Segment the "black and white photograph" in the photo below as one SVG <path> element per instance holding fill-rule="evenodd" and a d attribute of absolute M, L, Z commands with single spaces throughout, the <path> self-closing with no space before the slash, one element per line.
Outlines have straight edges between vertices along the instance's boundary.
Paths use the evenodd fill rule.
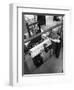
<path fill-rule="evenodd" d="M 69 85 L 72 76 L 71 74 L 72 70 L 71 65 L 72 67 L 72 61 L 70 60 L 73 60 L 71 56 L 71 59 L 70 56 L 71 52 L 69 47 L 71 43 L 70 43 L 72 39 L 71 40 L 70 35 L 71 29 L 70 28 L 71 20 L 70 22 L 71 13 L 70 9 L 65 7 L 57 7 L 51 6 L 45 7 L 31 6 L 26 6 L 23 4 L 11 4 L 10 7 L 10 58 L 9 67 L 10 71 L 9 75 L 10 81 L 9 81 L 12 86 L 20 86 L 27 85 L 33 86 L 38 84 L 39 86 L 42 85 L 46 85 L 46 86 L 50 84 L 52 86 L 57 83 L 57 86 L 60 82 L 60 85 L 66 83 L 68 83 Z"/>
<path fill-rule="evenodd" d="M 60 73 L 64 73 L 63 62 L 64 62 L 63 59 L 63 29 L 64 15 L 62 14 L 53 14 L 47 13 L 49 14 L 39 13 L 26 13 L 22 12 L 22 53 L 23 67 L 22 69 L 23 75 L 32 74 L 51 74 Z"/>

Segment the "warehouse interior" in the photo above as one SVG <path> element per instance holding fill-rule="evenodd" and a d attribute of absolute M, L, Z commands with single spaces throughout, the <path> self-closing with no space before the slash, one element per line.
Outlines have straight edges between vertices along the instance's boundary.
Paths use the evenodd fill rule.
<path fill-rule="evenodd" d="M 22 63 L 23 65 L 22 69 L 23 75 L 28 74 L 45 74 L 49 73 L 47 74 L 58 73 L 63 73 L 64 69 L 63 71 L 63 23 L 64 15 L 50 14 L 46 14 L 30 13 L 22 13 L 22 23 L 23 21 L 22 27 L 23 33 L 22 33 L 24 37 L 23 40 L 23 46 L 22 50 L 24 54 L 23 55 L 23 59 Z"/>

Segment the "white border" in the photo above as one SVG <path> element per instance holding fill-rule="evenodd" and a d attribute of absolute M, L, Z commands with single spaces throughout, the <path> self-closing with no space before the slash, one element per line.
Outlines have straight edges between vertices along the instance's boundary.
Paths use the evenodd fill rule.
<path fill-rule="evenodd" d="M 23 8 L 22 7 L 24 7 L 24 5 L 14 4 L 12 5 L 11 3 L 10 8 L 10 12 L 11 10 L 10 17 L 11 21 L 9 22 L 11 22 L 10 31 L 12 32 L 10 36 L 12 42 L 12 46 L 10 42 L 10 45 L 12 49 L 13 50 L 10 50 L 11 59 L 10 62 L 10 84 L 13 85 L 18 85 L 33 84 L 46 83 L 48 81 L 48 77 L 50 81 L 49 80 L 50 84 L 52 81 L 52 83 L 57 81 L 58 83 L 59 81 L 59 80 L 60 79 L 63 83 L 64 81 L 61 80 L 63 80 L 67 81 L 70 80 L 69 71 L 70 70 L 69 66 L 67 62 L 69 62 L 70 61 L 68 55 L 69 57 L 68 53 L 69 55 L 68 51 L 68 47 L 65 47 L 69 45 L 68 42 L 69 38 L 70 24 L 70 9 L 61 8 L 59 9 L 60 8 L 55 8 L 51 7 L 43 9 L 41 8 L 33 8 L 29 7 L 31 8 L 27 7 Z M 22 18 L 21 13 L 24 12 L 29 12 L 40 13 L 44 13 L 59 14 L 65 14 L 64 30 L 64 51 L 63 58 L 64 56 L 63 60 L 65 60 L 65 75 L 56 75 L 55 74 L 53 75 L 54 74 L 49 75 L 49 73 L 47 77 L 41 75 L 42 77 L 38 77 L 36 76 L 41 76 L 39 75 L 32 75 L 35 77 L 31 77 L 23 76 L 22 78 L 22 59 L 21 61 L 22 55 L 22 43 L 21 45 L 22 39 L 22 20 L 21 20 Z M 39 83 L 37 83 L 39 78 L 40 79 L 42 80 L 39 80 Z M 44 78 L 46 78 L 46 81 L 44 81 Z M 59 76 L 58 77 L 59 79 L 56 79 L 58 78 L 55 76 Z M 21 7 L 22 8 L 18 8 L 20 7 Z M 68 45 L 66 45 L 67 43 Z M 66 33 L 67 32 L 69 33 Z"/>

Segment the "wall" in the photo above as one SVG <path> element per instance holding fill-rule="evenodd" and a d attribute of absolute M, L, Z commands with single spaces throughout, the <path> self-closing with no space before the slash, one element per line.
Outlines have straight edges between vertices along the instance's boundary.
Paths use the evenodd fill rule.
<path fill-rule="evenodd" d="M 62 90 L 65 89 L 70 90 L 68 89 L 72 90 L 74 89 L 73 85 L 74 81 L 74 39 L 73 41 L 74 36 L 74 32 L 73 27 L 74 29 L 73 25 L 74 27 L 73 23 L 74 25 L 74 5 L 73 0 L 1 0 L 0 3 L 0 90 L 4 89 L 4 90 L 8 89 L 7 90 L 15 89 L 14 90 L 18 89 L 27 90 L 36 90 L 34 89 L 39 90 L 37 89 L 42 90 L 43 88 L 43 90 L 47 89 L 46 90 L 52 89 L 53 90 L 55 89 L 60 90 L 58 89 Z M 13 87 L 13 88 L 9 86 L 9 5 L 10 3 L 14 3 L 15 2 L 17 3 L 24 2 L 26 6 L 27 5 L 31 6 L 31 5 L 36 7 L 37 6 L 48 7 L 52 5 L 55 6 L 60 6 L 67 7 L 65 6 L 72 8 L 71 20 L 71 24 L 70 37 L 70 42 L 69 40 L 70 46 L 68 52 L 69 52 L 70 60 L 73 62 L 69 65 L 71 65 L 70 69 L 71 68 L 70 74 L 71 72 L 72 76 L 71 74 L 72 80 L 73 81 L 69 83 L 65 82 L 67 83 L 55 83 L 57 82 L 51 83 L 53 82 L 49 83 L 49 81 L 47 81 L 48 83 L 47 82 L 44 86 L 44 84 L 32 85 L 27 85 L 21 88 L 22 87 L 17 88 L 19 87 Z M 46 79 L 45 77 L 44 80 Z"/>

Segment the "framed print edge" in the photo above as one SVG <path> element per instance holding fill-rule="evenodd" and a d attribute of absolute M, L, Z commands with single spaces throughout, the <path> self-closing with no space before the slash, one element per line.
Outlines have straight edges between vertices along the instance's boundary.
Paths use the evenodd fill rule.
<path fill-rule="evenodd" d="M 10 43 L 9 41 L 10 45 L 10 57 L 9 64 L 9 68 L 10 74 L 9 72 L 10 76 L 9 74 L 10 78 L 9 76 L 10 84 L 11 85 L 16 85 L 18 81 L 17 78 L 18 78 L 17 75 L 18 71 L 17 73 L 18 69 L 17 71 L 17 64 L 18 66 L 17 61 L 17 51 L 18 53 L 17 48 L 17 34 L 18 36 L 17 31 L 17 10 L 16 6 L 15 6 L 12 4 L 10 4 L 9 8 L 10 14 L 9 12 L 10 16 L 9 14 L 10 18 L 9 17 L 10 21 L 10 27 L 9 25 L 10 31 Z"/>
<path fill-rule="evenodd" d="M 26 5 L 22 4 L 10 4 L 9 9 L 9 17 L 10 15 L 9 20 L 10 20 L 9 23 L 9 30 L 10 36 L 9 40 L 10 39 L 9 41 L 10 45 L 9 66 L 9 75 L 10 85 L 16 86 L 21 85 L 31 84 L 31 80 L 33 85 L 34 84 L 36 83 L 35 80 L 38 81 L 38 79 L 42 78 L 41 79 L 41 81 L 39 83 L 45 82 L 43 83 L 47 82 L 48 77 L 50 79 L 50 82 L 56 82 L 57 80 L 56 74 L 60 79 L 60 76 L 62 80 L 64 78 L 68 78 L 68 68 L 67 61 L 68 57 L 66 56 L 65 56 L 68 51 L 66 47 L 66 42 L 68 43 L 67 39 L 68 41 L 69 37 L 68 37 L 70 26 L 70 21 L 69 23 L 70 19 L 71 9 L 69 8 L 53 8 L 53 6 L 48 8 L 31 7 L 24 7 Z M 64 42 L 63 55 L 63 60 L 65 60 L 63 64 L 64 72 L 62 75 L 58 73 L 52 74 L 44 74 L 42 75 L 43 74 L 39 75 L 41 74 L 32 75 L 34 74 L 22 76 L 22 60 L 21 55 L 22 57 L 22 52 L 20 52 L 21 49 L 19 48 L 22 48 L 22 45 L 20 45 L 20 41 L 21 43 L 22 41 L 20 37 L 23 35 L 19 33 L 23 33 L 18 29 L 21 28 L 18 24 L 20 24 L 18 18 L 20 15 L 18 14 L 22 13 L 22 11 L 26 12 L 26 11 L 28 12 L 30 12 L 31 9 L 32 12 L 38 13 L 43 12 L 47 13 L 46 12 L 50 13 L 49 12 L 53 14 L 53 11 L 56 15 L 56 13 L 59 14 L 64 14 L 65 16 L 64 28 L 64 32 L 63 32 L 64 34 L 63 39 L 64 37 L 64 41 L 63 44 Z M 46 78 L 46 81 L 43 81 L 44 78 Z M 68 30 L 68 34 L 66 34 L 67 31 L 65 30 Z M 28 11 L 26 9 L 28 8 L 30 10 Z M 37 11 L 33 11 L 33 9 L 35 10 Z M 25 11 L 23 10 L 25 9 Z M 67 26 L 68 24 L 68 28 Z M 46 75 L 47 77 L 45 77 Z M 34 77 L 31 77 L 32 76 Z M 38 77 L 39 76 L 41 77 Z M 59 80 L 58 81 L 59 83 Z"/>

